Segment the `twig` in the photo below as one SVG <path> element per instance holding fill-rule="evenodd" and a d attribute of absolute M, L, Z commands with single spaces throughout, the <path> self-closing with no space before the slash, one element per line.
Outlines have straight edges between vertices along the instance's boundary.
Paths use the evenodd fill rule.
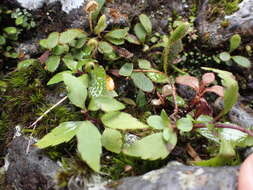
<path fill-rule="evenodd" d="M 156 73 L 165 74 L 163 72 L 156 70 L 147 70 L 137 69 L 132 70 L 135 72 L 152 72 Z"/>
<path fill-rule="evenodd" d="M 56 107 L 66 100 L 67 98 L 67 96 L 64 97 L 59 101 L 43 113 L 36 121 L 31 124 L 28 128 L 32 128 L 33 127 L 31 135 L 30 135 L 26 151 L 26 155 L 29 151 L 29 150 L 31 143 L 31 138 L 33 134 L 36 127 L 37 123 L 51 111 Z"/>
<path fill-rule="evenodd" d="M 231 124 L 216 123 L 215 125 L 214 123 L 214 127 L 217 128 L 228 128 L 238 130 L 249 135 L 253 137 L 253 132 L 251 130 L 243 128 L 243 127 L 237 125 Z M 202 128 L 206 127 L 206 124 L 194 124 L 194 127 L 197 128 Z"/>
<path fill-rule="evenodd" d="M 64 97 L 59 101 L 43 113 L 36 121 L 31 124 L 28 128 L 32 128 L 33 127 L 44 117 L 52 110 L 59 105 L 68 98 L 67 97 L 66 95 L 65 97 Z"/>

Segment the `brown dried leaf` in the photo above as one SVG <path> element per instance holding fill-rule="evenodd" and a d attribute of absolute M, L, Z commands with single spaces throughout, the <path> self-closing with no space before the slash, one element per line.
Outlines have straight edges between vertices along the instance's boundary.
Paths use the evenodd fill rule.
<path fill-rule="evenodd" d="M 214 82 L 215 78 L 215 77 L 214 73 L 210 73 L 212 72 L 208 73 L 205 73 L 202 77 L 202 84 L 205 86 L 207 86 L 213 82 Z"/>
<path fill-rule="evenodd" d="M 50 51 L 45 51 L 38 59 L 41 64 L 44 64 L 47 60 L 50 54 Z"/>
<path fill-rule="evenodd" d="M 184 85 L 188 86 L 192 88 L 197 92 L 199 91 L 199 82 L 197 78 L 196 77 L 188 76 L 184 75 L 186 76 L 180 76 L 176 78 L 176 83 L 183 85 Z"/>
<path fill-rule="evenodd" d="M 120 57 L 125 57 L 123 58 L 129 59 L 133 57 L 133 53 L 129 52 L 127 49 L 115 46 L 114 45 L 114 49 L 116 52 Z"/>
<path fill-rule="evenodd" d="M 212 116 L 213 112 L 212 108 L 209 106 L 207 101 L 203 98 L 202 97 L 196 107 L 196 111 L 194 115 L 195 117 L 196 118 L 197 118 L 201 115 L 207 115 Z"/>
<path fill-rule="evenodd" d="M 223 87 L 218 85 L 215 85 L 211 87 L 205 89 L 204 93 L 208 92 L 212 92 L 216 94 L 221 97 L 224 97 L 224 88 Z"/>

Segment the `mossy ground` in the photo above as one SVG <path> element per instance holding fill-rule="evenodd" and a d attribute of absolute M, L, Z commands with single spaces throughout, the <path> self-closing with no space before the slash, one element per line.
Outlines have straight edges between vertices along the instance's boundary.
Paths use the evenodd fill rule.
<path fill-rule="evenodd" d="M 230 15 L 237 11 L 239 8 L 239 3 L 243 1 L 241 0 L 209 0 L 209 2 L 211 6 L 209 10 L 209 19 L 210 21 L 214 21 L 217 17 L 225 15 Z"/>

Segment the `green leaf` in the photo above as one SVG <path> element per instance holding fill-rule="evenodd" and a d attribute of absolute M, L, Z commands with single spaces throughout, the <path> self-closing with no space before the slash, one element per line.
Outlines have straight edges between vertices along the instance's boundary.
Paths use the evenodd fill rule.
<path fill-rule="evenodd" d="M 135 118 L 129 114 L 128 113 L 120 112 L 110 112 L 105 114 L 104 114 L 101 119 L 104 125 L 110 128 L 115 129 L 127 130 L 130 129 L 142 129 L 150 127 L 139 121 Z"/>
<path fill-rule="evenodd" d="M 68 55 L 66 55 L 65 57 L 64 55 L 63 61 L 67 67 L 69 69 L 74 72 L 78 71 L 77 70 L 77 68 L 78 62 L 74 60 L 72 56 Z"/>
<path fill-rule="evenodd" d="M 222 79 L 222 83 L 225 88 L 224 97 L 224 108 L 222 112 L 223 115 L 227 114 L 231 109 L 233 106 L 237 101 L 238 97 L 238 93 L 239 89 L 237 81 L 234 78 L 233 74 L 227 71 L 225 71 L 217 69 L 202 67 L 202 69 L 212 71 L 219 74 L 217 75 Z"/>
<path fill-rule="evenodd" d="M 121 110 L 125 108 L 124 104 L 123 104 L 112 97 L 108 96 L 101 96 L 99 97 L 93 98 L 90 103 L 88 107 L 89 110 L 94 111 L 98 111 L 96 110 L 100 109 L 106 112 L 117 111 Z"/>
<path fill-rule="evenodd" d="M 21 17 L 16 18 L 15 23 L 17 25 L 21 25 L 24 21 L 24 16 L 19 16 Z"/>
<path fill-rule="evenodd" d="M 138 64 L 139 68 L 144 69 L 151 69 L 151 64 L 148 60 L 142 59 L 138 59 Z"/>
<path fill-rule="evenodd" d="M 105 30 L 107 26 L 106 20 L 106 16 L 104 15 L 102 15 L 99 19 L 97 24 L 94 30 L 95 34 L 99 35 L 99 34 Z"/>
<path fill-rule="evenodd" d="M 34 145 L 40 148 L 45 148 L 51 146 L 55 146 L 62 143 L 70 141 L 76 134 L 78 128 L 82 122 L 70 121 L 71 122 L 66 122 L 62 123 L 57 127 L 52 130 L 51 132 L 46 135 L 40 140 Z"/>
<path fill-rule="evenodd" d="M 84 84 L 81 79 L 75 78 L 77 77 L 70 75 L 72 74 L 64 73 L 63 76 L 63 80 L 65 84 L 67 87 L 68 93 L 68 97 L 72 103 L 73 104 L 78 107 L 83 108 L 84 108 L 85 104 L 85 102 L 87 95 L 87 88 Z"/>
<path fill-rule="evenodd" d="M 229 51 L 230 53 L 234 51 L 234 50 L 238 48 L 241 42 L 241 38 L 239 34 L 237 34 L 233 35 L 230 39 L 230 47 Z"/>
<path fill-rule="evenodd" d="M 182 23 L 182 24 L 178 26 L 175 30 L 175 31 L 172 32 L 169 38 L 170 44 L 174 44 L 176 42 L 181 39 L 188 34 L 189 30 L 189 23 Z"/>
<path fill-rule="evenodd" d="M 150 92 L 152 91 L 154 87 L 152 81 L 148 78 L 142 73 L 140 72 L 133 72 L 131 75 L 131 77 L 135 85 L 136 86 L 140 89 L 146 92 Z"/>
<path fill-rule="evenodd" d="M 164 121 L 160 116 L 156 115 L 152 115 L 148 117 L 147 121 L 148 125 L 155 129 L 160 130 L 164 129 L 164 128 L 168 127 Z"/>
<path fill-rule="evenodd" d="M 111 46 L 108 42 L 102 41 L 101 40 L 98 44 L 98 49 L 100 53 L 105 54 L 109 54 L 114 52 L 112 45 Z"/>
<path fill-rule="evenodd" d="M 92 123 L 88 121 L 83 121 L 85 122 L 82 122 L 76 134 L 78 142 L 77 146 L 78 150 L 81 155 L 82 159 L 89 165 L 89 167 L 93 169 L 94 171 L 99 172 L 100 168 L 100 157 L 102 152 L 101 135 L 98 129 Z"/>
<path fill-rule="evenodd" d="M 189 118 L 182 118 L 178 120 L 177 119 L 176 125 L 179 130 L 183 132 L 188 132 L 192 130 L 193 126 L 192 120 Z"/>
<path fill-rule="evenodd" d="M 61 33 L 60 36 L 59 41 L 61 44 L 65 44 L 69 43 L 76 38 L 82 38 L 86 36 L 86 35 L 82 30 L 78 29 L 70 29 L 66 30 L 67 31 Z"/>
<path fill-rule="evenodd" d="M 74 47 L 77 48 L 82 48 L 85 44 L 87 40 L 87 36 L 83 37 L 79 39 L 77 39 Z"/>
<path fill-rule="evenodd" d="M 135 34 L 142 44 L 143 42 L 144 44 L 146 37 L 147 33 L 146 32 L 142 25 L 140 24 L 142 23 L 138 23 L 134 26 L 134 30 Z"/>
<path fill-rule="evenodd" d="M 170 140 L 171 136 L 171 130 L 168 128 L 164 128 L 163 131 L 163 138 L 166 142 Z"/>
<path fill-rule="evenodd" d="M 130 76 L 132 74 L 133 68 L 133 64 L 131 63 L 126 63 L 120 68 L 119 73 L 121 76 Z"/>
<path fill-rule="evenodd" d="M 250 68 L 251 67 L 251 63 L 250 60 L 245 57 L 241 56 L 232 56 L 232 58 L 238 65 L 246 68 Z"/>
<path fill-rule="evenodd" d="M 6 39 L 1 35 L 0 36 L 0 45 L 4 45 L 6 43 Z"/>
<path fill-rule="evenodd" d="M 116 39 L 121 39 L 121 40 L 125 38 L 127 36 L 129 28 L 124 28 L 126 29 L 116 29 L 109 32 L 104 35 L 105 39 L 111 38 Z"/>
<path fill-rule="evenodd" d="M 163 134 L 161 133 L 157 133 L 147 136 L 142 139 L 137 141 L 133 144 L 128 147 L 123 148 L 123 152 L 127 155 L 137 157 L 139 157 L 146 160 L 153 160 L 162 159 L 166 158 L 169 154 L 170 153 L 167 148 L 166 143 L 163 138 Z"/>
<path fill-rule="evenodd" d="M 47 85 L 50 85 L 58 83 L 63 81 L 63 76 L 66 72 L 67 73 L 71 74 L 71 71 L 64 71 L 59 73 L 58 73 L 51 78 L 48 82 Z"/>
<path fill-rule="evenodd" d="M 128 42 L 136 45 L 140 45 L 141 44 L 135 35 L 129 34 L 128 34 L 125 38 Z"/>
<path fill-rule="evenodd" d="M 124 44 L 125 40 L 124 42 L 124 39 L 108 38 L 110 37 L 106 38 L 106 40 L 115 45 L 120 45 Z"/>
<path fill-rule="evenodd" d="M 223 52 L 219 54 L 220 59 L 225 62 L 230 60 L 231 58 L 230 54 L 227 52 Z"/>
<path fill-rule="evenodd" d="M 17 68 L 19 70 L 26 68 L 27 68 L 37 62 L 37 60 L 35 59 L 29 59 L 22 61 L 18 63 Z"/>
<path fill-rule="evenodd" d="M 102 145 L 108 150 L 115 153 L 119 153 L 121 152 L 122 144 L 123 144 L 122 140 L 122 136 L 120 132 L 116 130 L 108 128 L 106 128 L 103 133 L 102 136 Z"/>
<path fill-rule="evenodd" d="M 18 32 L 16 27 L 6 27 L 2 30 L 9 35 L 12 35 L 17 33 Z"/>
<path fill-rule="evenodd" d="M 92 20 L 95 24 L 97 20 L 97 18 L 98 16 L 101 11 L 101 10 L 103 7 L 105 3 L 105 0 L 96 0 L 96 1 L 98 4 L 99 5 L 95 12 L 92 13 Z"/>
<path fill-rule="evenodd" d="M 167 75 L 165 73 L 159 72 L 147 72 L 146 74 L 153 82 L 160 83 L 168 83 L 169 79 Z"/>
<path fill-rule="evenodd" d="M 52 53 L 54 55 L 61 55 L 69 51 L 69 46 L 64 44 L 65 45 L 58 45 L 53 48 Z"/>
<path fill-rule="evenodd" d="M 47 39 L 47 49 L 51 49 L 55 47 L 56 47 L 57 43 L 58 45 L 59 35 L 61 35 L 57 32 L 54 32 L 50 33 Z"/>
<path fill-rule="evenodd" d="M 56 70 L 58 67 L 60 63 L 60 56 L 51 55 L 53 56 L 49 56 L 45 64 L 46 64 L 46 69 L 51 72 L 57 71 Z"/>
<path fill-rule="evenodd" d="M 150 35 L 152 32 L 152 24 L 148 16 L 144 14 L 140 14 L 142 15 L 139 15 L 139 18 L 142 25 L 147 33 L 148 34 Z"/>
<path fill-rule="evenodd" d="M 91 97 L 98 97 L 104 94 L 106 90 L 106 74 L 104 68 L 101 66 L 97 66 L 90 72 L 91 78 L 91 83 L 89 87 L 89 93 Z"/>

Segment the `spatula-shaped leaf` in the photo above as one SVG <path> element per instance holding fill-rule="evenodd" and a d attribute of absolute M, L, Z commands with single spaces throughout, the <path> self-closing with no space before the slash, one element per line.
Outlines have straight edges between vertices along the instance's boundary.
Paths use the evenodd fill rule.
<path fill-rule="evenodd" d="M 241 38 L 239 34 L 237 34 L 233 35 L 230 39 L 230 50 L 229 48 L 230 53 L 239 47 L 239 46 L 241 42 Z"/>
<path fill-rule="evenodd" d="M 82 158 L 93 170 L 98 172 L 100 169 L 100 157 L 102 152 L 101 135 L 98 129 L 92 123 L 88 121 L 83 121 L 85 122 L 82 122 L 76 134 L 78 142 L 77 148 L 80 153 Z"/>
<path fill-rule="evenodd" d="M 69 29 L 65 31 L 60 34 L 59 42 L 62 44 L 70 43 L 70 42 L 76 38 L 82 38 L 86 36 L 86 35 L 82 30 L 78 29 Z"/>
<path fill-rule="evenodd" d="M 138 72 L 135 72 L 131 74 L 131 77 L 136 87 L 137 87 L 142 90 L 146 92 L 151 92 L 153 90 L 154 86 L 151 80 L 142 73 Z"/>
<path fill-rule="evenodd" d="M 67 73 L 71 74 L 71 71 L 65 71 L 58 73 L 51 78 L 48 82 L 47 85 L 50 85 L 58 83 L 62 81 L 63 81 L 63 74 L 66 73 Z"/>
<path fill-rule="evenodd" d="M 83 82 L 82 81 L 82 80 L 70 74 L 66 73 L 64 73 L 63 76 L 63 80 L 65 84 L 67 87 L 68 93 L 68 97 L 73 104 L 78 107 L 83 108 L 84 108 L 85 104 L 85 102 L 87 95 L 87 88 Z"/>
<path fill-rule="evenodd" d="M 53 56 L 49 56 L 45 64 L 46 64 L 46 69 L 51 72 L 57 71 L 56 70 L 58 67 L 60 63 L 60 56 L 51 55 Z"/>
<path fill-rule="evenodd" d="M 105 114 L 104 114 L 101 119 L 104 125 L 110 128 L 115 129 L 127 130 L 128 129 L 142 129 L 150 127 L 139 121 L 135 118 L 129 114 L 128 113 L 120 112 L 110 112 Z"/>
<path fill-rule="evenodd" d="M 106 128 L 103 133 L 102 136 L 102 145 L 108 150 L 115 153 L 119 153 L 121 152 L 122 144 L 123 144 L 122 140 L 122 136 L 120 132 L 116 130 L 108 128 Z"/>
<path fill-rule="evenodd" d="M 128 147 L 127 145 L 123 150 L 124 153 L 130 156 L 139 157 L 143 159 L 150 160 L 164 159 L 165 158 L 168 156 L 170 152 L 168 151 L 166 143 L 163 138 L 163 134 L 161 133 L 156 133 L 145 137 L 142 139 L 137 141 L 133 144 Z"/>
<path fill-rule="evenodd" d="M 141 23 L 147 33 L 150 34 L 152 33 L 152 24 L 148 16 L 144 14 L 141 14 L 139 17 Z"/>
<path fill-rule="evenodd" d="M 88 107 L 89 110 L 94 111 L 98 111 L 96 110 L 100 109 L 106 112 L 114 111 L 118 111 L 123 109 L 125 108 L 124 104 L 123 104 L 112 97 L 108 96 L 102 96 L 94 98 L 93 98 L 90 103 Z"/>
<path fill-rule="evenodd" d="M 104 31 L 107 26 L 106 20 L 106 16 L 104 15 L 102 15 L 99 19 L 97 24 L 94 30 L 95 34 L 97 34 L 97 35 Z"/>
<path fill-rule="evenodd" d="M 203 67 L 204 70 L 207 70 L 212 71 L 218 74 L 218 76 L 222 79 L 222 83 L 225 88 L 224 97 L 224 104 L 223 115 L 224 115 L 230 111 L 230 110 L 237 101 L 238 97 L 238 91 L 239 89 L 237 81 L 234 78 L 233 74 L 227 71 L 225 71 L 217 69 Z"/>
<path fill-rule="evenodd" d="M 70 140 L 75 136 L 79 126 L 81 122 L 77 122 L 71 121 L 70 122 L 66 122 L 62 123 L 57 127 L 52 130 L 51 132 L 46 135 L 34 145 L 38 146 L 40 148 L 45 148 L 50 146 L 54 146 L 60 144 L 64 142 L 68 142 Z"/>
<path fill-rule="evenodd" d="M 120 68 L 119 73 L 120 75 L 125 76 L 130 76 L 132 74 L 133 68 L 133 64 L 131 63 L 126 63 Z"/>
<path fill-rule="evenodd" d="M 238 65 L 246 68 L 250 68 L 251 67 L 251 63 L 249 59 L 245 57 L 241 56 L 232 56 L 233 61 L 235 61 Z"/>

